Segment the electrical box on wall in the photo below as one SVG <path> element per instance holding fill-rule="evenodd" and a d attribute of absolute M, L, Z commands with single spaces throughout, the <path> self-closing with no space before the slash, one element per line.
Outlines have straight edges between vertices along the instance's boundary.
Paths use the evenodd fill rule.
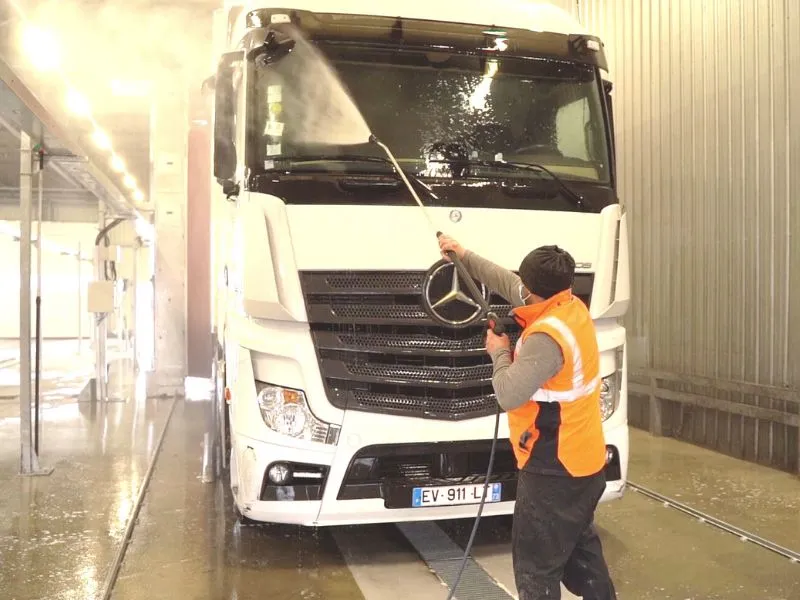
<path fill-rule="evenodd" d="M 93 281 L 88 284 L 87 304 L 89 313 L 112 313 L 114 310 L 114 305 L 115 289 L 113 281 Z"/>

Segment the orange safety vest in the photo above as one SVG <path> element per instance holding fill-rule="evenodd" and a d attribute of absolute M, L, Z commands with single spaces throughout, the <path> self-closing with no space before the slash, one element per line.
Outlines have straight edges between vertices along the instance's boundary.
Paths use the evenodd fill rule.
<path fill-rule="evenodd" d="M 512 314 L 523 330 L 514 352 L 515 359 L 524 340 L 533 333 L 545 333 L 555 340 L 561 348 L 564 364 L 560 372 L 547 381 L 523 406 L 508 412 L 510 440 L 517 459 L 518 467 L 543 473 L 581 477 L 597 474 L 605 467 L 605 445 L 599 401 L 601 385 L 599 370 L 599 352 L 593 322 L 586 305 L 568 289 L 543 302 L 516 308 Z"/>

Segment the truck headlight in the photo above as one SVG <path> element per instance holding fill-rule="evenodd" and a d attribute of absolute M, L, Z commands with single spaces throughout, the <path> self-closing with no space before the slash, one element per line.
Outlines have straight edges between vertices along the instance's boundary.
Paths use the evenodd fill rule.
<path fill-rule="evenodd" d="M 256 381 L 257 399 L 262 417 L 266 425 L 275 432 L 292 438 L 329 444 L 337 444 L 340 428 L 317 419 L 308 406 L 304 392 L 272 385 Z"/>
<path fill-rule="evenodd" d="M 612 416 L 618 407 L 619 403 L 619 384 L 620 374 L 618 370 L 617 372 L 607 377 L 603 377 L 601 381 L 600 400 L 600 405 L 602 420 L 605 421 Z"/>

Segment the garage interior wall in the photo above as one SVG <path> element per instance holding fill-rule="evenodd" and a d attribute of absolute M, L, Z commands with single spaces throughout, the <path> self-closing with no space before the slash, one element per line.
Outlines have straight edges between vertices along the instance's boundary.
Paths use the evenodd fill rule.
<path fill-rule="evenodd" d="M 581 22 L 604 39 L 613 81 L 620 195 L 630 216 L 633 300 L 628 322 L 632 369 L 646 375 L 647 384 L 667 389 L 668 400 L 631 402 L 631 422 L 646 427 L 657 421 L 663 432 L 764 463 L 798 471 L 798 403 L 773 388 L 800 388 L 800 361 L 790 353 L 800 345 L 800 205 L 791 203 L 800 191 L 800 18 L 800 2 L 793 0 L 576 0 L 574 8 Z M 735 382 L 748 382 L 766 387 L 742 386 Z"/>
<path fill-rule="evenodd" d="M 86 304 L 88 281 L 95 279 L 92 262 L 82 262 L 79 288 L 78 265 L 76 257 L 62 255 L 59 251 L 77 252 L 80 245 L 81 255 L 91 261 L 93 256 L 97 225 L 90 223 L 64 223 L 42 222 L 42 235 L 44 249 L 42 256 L 42 338 L 77 339 L 79 331 L 78 319 L 80 313 L 82 321 L 82 334 L 85 339 L 91 339 L 93 323 Z M 0 278 L 7 293 L 0 312 L 0 339 L 15 339 L 19 337 L 20 243 L 10 235 L 2 234 L 0 238 Z M 31 250 L 32 272 L 31 299 L 34 303 L 36 292 L 36 250 L 33 246 Z M 19 222 L 0 221 L 0 225 L 11 230 L 19 231 Z M 32 331 L 35 323 L 35 309 L 32 305 L 31 314 Z M 33 236 L 35 240 L 35 223 Z"/>

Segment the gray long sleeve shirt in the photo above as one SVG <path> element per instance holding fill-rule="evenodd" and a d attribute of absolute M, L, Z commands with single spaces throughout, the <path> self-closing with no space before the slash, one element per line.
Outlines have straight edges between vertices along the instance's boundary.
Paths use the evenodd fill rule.
<path fill-rule="evenodd" d="M 494 368 L 492 382 L 498 402 L 506 411 L 521 407 L 548 380 L 558 373 L 563 367 L 563 358 L 561 350 L 556 341 L 545 333 L 536 333 L 527 337 L 522 344 L 517 358 L 512 362 L 512 350 L 506 349 L 497 350 L 491 353 Z M 514 307 L 523 306 L 524 287 L 517 275 L 472 252 L 467 251 L 462 262 L 472 276 L 482 282 L 490 289 L 509 301 Z"/>

